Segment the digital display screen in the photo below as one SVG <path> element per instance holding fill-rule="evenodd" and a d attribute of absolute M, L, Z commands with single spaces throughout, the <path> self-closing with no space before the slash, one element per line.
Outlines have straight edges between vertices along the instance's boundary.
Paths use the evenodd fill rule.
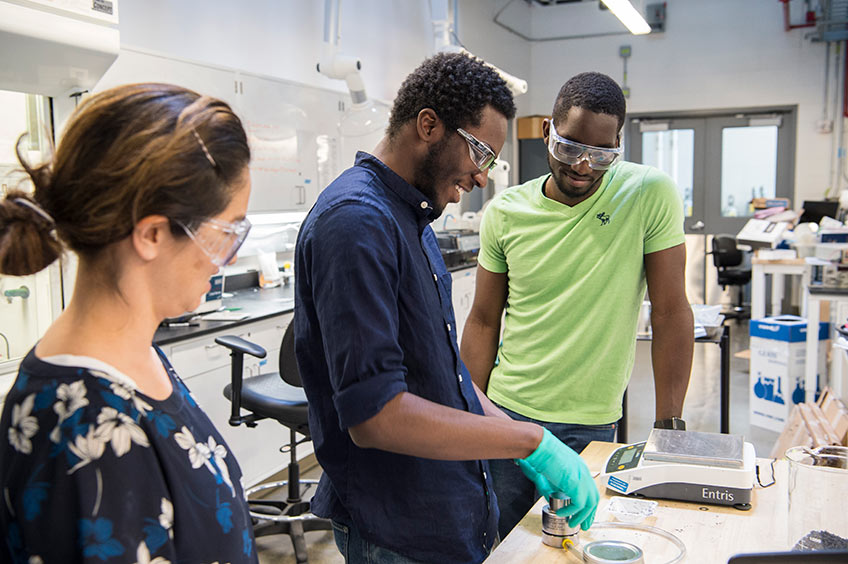
<path fill-rule="evenodd" d="M 630 449 L 624 451 L 621 456 L 619 463 L 624 465 L 632 461 L 636 453 L 636 449 Z"/>

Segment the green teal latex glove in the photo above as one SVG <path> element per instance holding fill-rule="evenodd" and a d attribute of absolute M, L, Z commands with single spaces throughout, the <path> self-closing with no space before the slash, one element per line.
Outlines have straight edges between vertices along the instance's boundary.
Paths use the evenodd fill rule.
<path fill-rule="evenodd" d="M 536 486 L 536 488 L 540 495 L 545 498 L 550 498 L 551 494 L 556 490 L 545 477 L 540 474 L 524 459 L 515 459 L 515 463 L 519 466 L 527 478 L 531 480 Z"/>
<path fill-rule="evenodd" d="M 539 494 L 546 499 L 549 499 L 553 493 L 558 490 L 544 476 L 540 474 L 524 459 L 515 459 L 516 464 L 521 468 L 527 478 L 533 481 Z M 570 505 L 568 507 L 562 508 L 556 511 L 558 516 L 567 518 L 575 512 L 575 507 Z M 584 530 L 588 530 L 593 522 L 595 511 L 593 508 L 590 514 L 588 520 L 584 519 L 581 526 L 585 526 Z M 571 519 L 569 523 L 571 526 Z"/>
<path fill-rule="evenodd" d="M 593 522 L 599 499 L 599 492 L 587 466 L 577 453 L 559 440 L 549 430 L 545 429 L 541 443 L 528 458 L 515 460 L 524 473 L 534 483 L 541 494 L 547 498 L 554 491 L 561 491 L 571 498 L 571 504 L 557 511 L 558 515 L 568 518 L 569 525 L 573 527 L 579 526 L 584 530 L 588 530 Z"/>

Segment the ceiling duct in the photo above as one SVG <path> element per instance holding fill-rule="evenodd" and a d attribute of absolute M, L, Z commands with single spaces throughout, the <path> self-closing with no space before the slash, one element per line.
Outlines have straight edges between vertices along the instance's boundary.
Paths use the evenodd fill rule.
<path fill-rule="evenodd" d="M 458 7 L 457 0 L 430 0 L 431 12 L 434 34 L 434 45 L 436 52 L 461 52 L 472 57 L 479 58 L 462 46 L 459 42 L 455 31 L 458 17 Z M 484 64 L 496 71 L 505 82 L 514 96 L 518 96 L 527 92 L 528 86 L 526 81 L 504 71 L 495 65 L 483 60 Z"/>

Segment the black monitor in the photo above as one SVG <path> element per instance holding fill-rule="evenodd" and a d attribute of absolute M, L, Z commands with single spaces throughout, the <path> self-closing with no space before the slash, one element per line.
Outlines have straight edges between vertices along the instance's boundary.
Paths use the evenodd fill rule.
<path fill-rule="evenodd" d="M 839 202 L 837 201 L 804 201 L 802 207 L 803 213 L 798 223 L 812 222 L 818 224 L 823 217 L 830 217 L 835 219 L 837 215 Z"/>
<path fill-rule="evenodd" d="M 741 554 L 731 557 L 727 564 L 845 564 L 848 560 L 848 551 L 840 550 L 828 550 L 824 551 L 802 551 L 761 553 Z"/>

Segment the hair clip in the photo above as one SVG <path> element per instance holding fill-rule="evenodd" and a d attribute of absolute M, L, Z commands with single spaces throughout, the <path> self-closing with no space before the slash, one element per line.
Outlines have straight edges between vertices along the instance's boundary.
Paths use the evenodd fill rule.
<path fill-rule="evenodd" d="M 45 220 L 52 226 L 55 226 L 56 223 L 52 216 L 34 202 L 23 198 L 14 198 L 12 201 L 17 204 L 22 206 L 27 207 L 34 211 Z"/>
<path fill-rule="evenodd" d="M 214 159 L 200 136 L 195 129 L 191 129 L 196 139 L 207 159 L 214 168 L 218 167 Z"/>

